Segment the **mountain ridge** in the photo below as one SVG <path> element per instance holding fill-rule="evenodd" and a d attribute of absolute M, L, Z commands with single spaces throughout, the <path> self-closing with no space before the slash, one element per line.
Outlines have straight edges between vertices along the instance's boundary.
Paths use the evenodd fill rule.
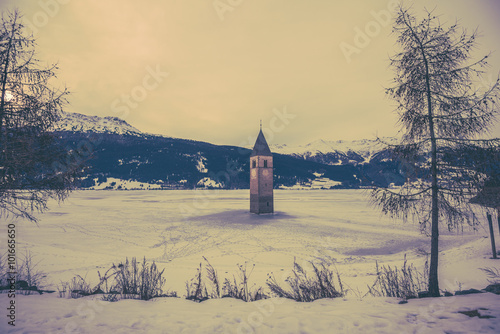
<path fill-rule="evenodd" d="M 68 161 L 78 159 L 86 162 L 87 166 L 81 178 L 81 188 L 100 189 L 125 189 L 127 185 L 136 184 L 124 181 L 135 181 L 147 184 L 144 188 L 179 189 L 208 188 L 243 189 L 249 187 L 249 161 L 251 149 L 227 145 L 217 145 L 206 142 L 143 133 L 123 120 L 116 117 L 89 116 L 75 113 L 64 113 L 53 129 L 56 138 L 63 147 L 69 148 L 70 154 L 78 154 L 81 147 L 90 147 L 90 151 L 79 157 L 68 158 Z M 298 147 L 296 151 L 291 151 L 292 146 L 280 145 L 271 145 L 275 164 L 275 186 L 289 188 L 357 188 L 378 184 L 384 186 L 401 183 L 404 179 L 400 174 L 397 163 L 390 161 L 376 148 L 370 148 L 373 142 L 369 140 L 359 141 L 356 146 L 364 147 L 364 151 L 355 152 L 349 146 L 349 142 L 342 141 L 330 142 L 324 140 Z M 110 178 L 109 186 L 101 186 Z M 119 185 L 117 180 L 125 180 Z"/>
<path fill-rule="evenodd" d="M 364 158 L 363 162 L 368 162 L 374 154 L 378 153 L 384 149 L 383 145 L 375 139 L 341 140 L 332 140 L 318 139 L 309 143 L 296 145 L 282 144 L 273 144 L 269 145 L 273 153 L 289 155 L 306 159 L 311 159 L 316 156 L 324 156 L 330 153 L 336 153 L 349 158 L 348 152 L 353 152 Z M 103 133 L 124 135 L 123 134 L 142 136 L 170 137 L 162 135 L 145 133 L 139 130 L 121 118 L 114 116 L 91 116 L 73 112 L 62 112 L 52 131 L 66 131 Z M 395 144 L 396 138 L 391 137 L 382 137 L 381 140 L 390 144 Z M 195 139 L 188 139 L 180 138 L 178 139 L 199 141 Z M 244 147 L 252 149 L 253 145 Z M 336 165 L 333 161 L 330 165 Z M 222 146 L 232 146 L 230 145 L 219 145 Z"/>
<path fill-rule="evenodd" d="M 309 160 L 323 161 L 328 164 L 335 165 L 350 163 L 360 164 L 365 163 L 369 163 L 372 157 L 385 149 L 383 142 L 391 144 L 395 144 L 398 139 L 391 137 L 381 137 L 380 141 L 376 139 L 342 140 L 329 140 L 319 139 L 304 145 L 280 145 L 276 144 L 270 146 L 273 152 L 282 154 L 286 154 Z"/>
<path fill-rule="evenodd" d="M 71 112 L 61 112 L 57 120 L 54 124 L 51 130 L 55 132 L 64 131 L 84 132 L 85 133 L 89 132 L 100 133 L 113 133 L 123 135 L 123 134 L 134 135 L 141 135 L 144 133 L 132 126 L 124 120 L 117 117 L 109 116 L 104 117 L 96 116 L 92 116 Z"/>

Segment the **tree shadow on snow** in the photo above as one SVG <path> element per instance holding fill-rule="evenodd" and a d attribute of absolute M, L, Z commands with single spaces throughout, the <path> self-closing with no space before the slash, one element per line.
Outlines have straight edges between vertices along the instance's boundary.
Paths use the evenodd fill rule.
<path fill-rule="evenodd" d="M 285 220 L 295 219 L 296 217 L 279 211 L 272 214 L 261 214 L 259 215 L 251 213 L 247 210 L 231 210 L 229 211 L 225 211 L 218 213 L 207 215 L 191 217 L 189 220 L 203 222 L 211 225 L 226 226 L 234 225 L 255 226 L 266 225 Z"/>

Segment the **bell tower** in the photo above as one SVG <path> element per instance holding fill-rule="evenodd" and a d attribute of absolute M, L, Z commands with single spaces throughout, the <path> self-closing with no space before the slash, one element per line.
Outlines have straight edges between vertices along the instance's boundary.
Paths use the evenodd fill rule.
<path fill-rule="evenodd" d="M 274 213 L 273 194 L 273 157 L 262 131 L 262 125 L 250 157 L 250 212 L 258 214 L 265 213 Z"/>

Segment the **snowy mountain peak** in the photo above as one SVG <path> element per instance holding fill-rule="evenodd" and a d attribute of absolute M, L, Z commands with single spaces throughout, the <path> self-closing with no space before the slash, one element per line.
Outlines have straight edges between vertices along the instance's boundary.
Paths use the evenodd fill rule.
<path fill-rule="evenodd" d="M 66 131 L 83 132 L 106 133 L 110 133 L 124 135 L 141 135 L 142 132 L 130 125 L 125 121 L 117 117 L 107 116 L 109 117 L 90 116 L 77 113 L 62 112 L 58 121 L 54 124 L 53 131 Z"/>
<path fill-rule="evenodd" d="M 322 139 L 319 139 L 304 145 L 271 145 L 272 152 L 281 154 L 292 155 L 298 157 L 302 157 L 305 159 L 310 159 L 319 156 L 334 155 L 328 159 L 333 161 L 322 161 L 323 163 L 334 164 L 343 164 L 350 161 L 353 158 L 351 153 L 358 154 L 361 160 L 357 159 L 360 163 L 364 158 L 364 162 L 369 162 L 372 156 L 384 148 L 384 144 L 381 143 L 374 139 L 364 139 L 348 141 L 344 140 L 331 141 Z M 381 138 L 382 142 L 392 144 L 397 142 L 397 138 L 388 137 Z"/>

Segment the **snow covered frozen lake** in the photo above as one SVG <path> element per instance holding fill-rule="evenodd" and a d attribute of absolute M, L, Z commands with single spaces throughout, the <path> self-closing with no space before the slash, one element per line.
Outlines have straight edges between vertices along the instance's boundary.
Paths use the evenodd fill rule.
<path fill-rule="evenodd" d="M 275 190 L 275 214 L 258 216 L 248 213 L 249 199 L 248 190 L 106 191 L 76 191 L 62 204 L 51 203 L 49 211 L 39 216 L 39 225 L 17 220 L 17 250 L 21 255 L 27 248 L 39 263 L 37 267 L 48 274 L 47 283 L 54 288 L 61 281 L 68 281 L 77 274 L 96 284 L 98 269 L 101 273 L 112 265 L 134 257 L 156 262 L 160 268 L 165 268 L 165 290 L 176 291 L 180 297 L 185 294 L 185 282 L 193 277 L 200 262 L 206 257 L 223 278 L 237 274 L 237 264 L 256 265 L 249 280 L 259 286 L 265 286 L 266 275 L 272 272 L 278 277 L 291 268 L 295 257 L 298 263 L 319 260 L 335 266 L 350 289 L 366 292 L 366 285 L 374 282 L 375 263 L 401 266 L 405 253 L 409 262 L 421 269 L 430 246 L 429 238 L 420 233 L 418 225 L 390 219 L 369 204 L 367 194 L 360 190 Z M 368 333 L 362 311 L 371 312 L 395 324 L 388 327 L 373 328 L 373 332 L 388 333 L 404 328 L 409 314 L 429 305 L 431 299 L 414 301 L 400 307 L 394 298 L 369 298 L 362 301 L 353 293 L 345 300 L 326 300 L 308 303 L 280 300 L 273 308 L 281 317 L 265 316 L 261 326 L 250 328 L 257 333 L 320 332 L 336 318 L 339 332 Z M 136 323 L 138 331 L 157 333 L 198 332 L 242 332 L 242 322 L 248 314 L 256 310 L 255 305 L 235 300 L 213 300 L 199 304 L 182 299 L 146 302 L 126 300 L 105 307 L 108 316 L 116 317 L 101 327 L 104 333 L 123 317 L 126 323 L 135 311 L 148 316 L 165 308 L 170 312 L 179 312 L 178 317 L 170 318 L 172 328 L 161 327 L 167 320 L 150 320 L 163 324 L 159 328 L 142 322 Z M 488 278 L 478 268 L 499 266 L 498 262 L 489 259 L 490 244 L 484 227 L 474 232 L 465 227 L 464 231 L 449 233 L 441 228 L 440 288 L 452 291 L 471 288 L 485 288 Z M 72 320 L 83 333 L 93 333 L 98 323 L 106 321 L 99 315 L 100 322 L 90 321 L 76 310 L 82 302 L 57 298 L 53 295 L 19 296 L 20 305 L 19 324 L 31 328 L 42 328 L 50 312 L 67 314 L 58 314 L 54 323 L 56 327 L 46 324 L 53 332 L 66 332 L 65 324 Z M 481 302 L 480 297 L 454 297 L 456 309 Z M 468 320 L 447 307 L 454 316 L 446 316 L 442 325 L 428 325 L 436 330 L 446 323 L 455 324 L 460 332 L 456 319 Z M 485 305 L 497 305 L 496 316 L 500 317 L 500 300 L 497 295 L 485 294 Z M 493 323 L 498 325 L 498 319 L 479 319 L 475 317 L 466 324 L 479 321 L 488 333 Z M 203 316 L 220 318 L 203 325 Z M 352 309 L 351 313 L 339 310 L 339 304 Z M 29 332 L 17 327 L 8 329 L 14 332 Z M 4 222 L 0 234 L 5 241 L 6 235 Z M 391 315 L 384 315 L 380 308 L 386 306 Z M 2 294 L 0 301 L 4 304 L 6 297 Z M 283 317 L 290 317 L 288 325 Z M 49 304 L 53 309 L 42 309 Z M 190 315 L 194 319 L 190 328 Z M 196 320 L 198 312 L 203 315 Z"/>

